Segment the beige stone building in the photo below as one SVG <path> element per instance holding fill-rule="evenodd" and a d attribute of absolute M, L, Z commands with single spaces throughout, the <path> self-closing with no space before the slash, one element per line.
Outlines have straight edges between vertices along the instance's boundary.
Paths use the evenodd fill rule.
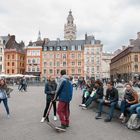
<path fill-rule="evenodd" d="M 110 66 L 111 70 L 111 76 L 112 80 L 115 79 L 128 81 L 133 79 L 136 78 L 140 78 L 140 32 L 138 32 L 137 35 L 137 39 L 133 40 L 135 39 L 130 39 L 130 45 L 121 51 L 121 53 L 120 53 L 113 58 L 112 58 Z"/>

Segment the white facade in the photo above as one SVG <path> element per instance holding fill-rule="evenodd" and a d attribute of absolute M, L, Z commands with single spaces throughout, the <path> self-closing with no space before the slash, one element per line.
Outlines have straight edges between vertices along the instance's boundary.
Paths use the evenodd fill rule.
<path fill-rule="evenodd" d="M 4 65 L 5 67 L 4 60 L 4 45 L 2 37 L 0 37 L 0 73 L 5 73 L 5 70 Z"/>
<path fill-rule="evenodd" d="M 95 44 L 91 43 L 93 44 L 85 45 L 84 50 L 84 66 L 85 78 L 90 77 L 94 77 L 96 79 L 101 79 L 102 77 L 102 66 L 101 68 L 102 64 L 102 45 L 100 44 Z"/>
<path fill-rule="evenodd" d="M 110 79 L 110 66 L 111 60 L 114 56 L 114 54 L 110 53 L 103 53 L 102 56 L 102 79 Z"/>

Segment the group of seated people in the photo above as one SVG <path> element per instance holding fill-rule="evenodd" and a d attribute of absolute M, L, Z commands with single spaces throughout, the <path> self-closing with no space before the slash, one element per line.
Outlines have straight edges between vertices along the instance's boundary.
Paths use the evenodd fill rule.
<path fill-rule="evenodd" d="M 104 95 L 104 90 L 103 83 L 99 80 L 98 80 L 93 83 L 92 83 L 89 81 L 88 80 L 85 89 L 83 90 L 82 103 L 81 105 L 80 103 L 80 107 L 84 108 L 82 109 L 87 109 L 89 106 L 93 101 L 97 101 L 99 102 L 97 115 L 96 115 L 95 119 L 100 119 L 102 118 L 103 106 L 104 104 L 108 104 L 110 107 L 108 114 L 104 121 L 106 122 L 110 122 L 112 120 L 114 112 L 114 110 L 118 104 L 119 98 L 118 90 L 114 87 L 112 82 L 108 82 L 105 96 Z M 140 118 L 140 104 L 138 100 L 138 96 L 137 92 L 133 89 L 132 85 L 128 83 L 128 84 L 125 85 L 125 91 L 123 99 L 121 101 L 120 107 L 121 113 L 119 119 L 124 123 L 126 122 L 126 118 L 128 114 L 130 115 L 134 113 L 137 113 L 139 118 Z M 129 114 L 128 111 L 128 107 L 129 109 Z"/>

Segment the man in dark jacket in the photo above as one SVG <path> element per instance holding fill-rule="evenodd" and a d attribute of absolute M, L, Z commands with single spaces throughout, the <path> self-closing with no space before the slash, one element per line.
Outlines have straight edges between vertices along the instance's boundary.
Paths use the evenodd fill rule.
<path fill-rule="evenodd" d="M 114 88 L 112 83 L 110 81 L 107 85 L 106 96 L 105 95 L 105 100 L 100 100 L 99 105 L 99 111 L 96 117 L 95 118 L 97 119 L 101 119 L 101 115 L 103 108 L 104 103 L 107 104 L 111 105 L 110 106 L 110 109 L 108 117 L 105 119 L 105 122 L 110 122 L 112 119 L 115 107 L 117 105 L 118 101 L 118 90 L 115 88 Z"/>
<path fill-rule="evenodd" d="M 72 98 L 73 88 L 71 82 L 70 83 L 69 78 L 66 74 L 66 70 L 61 70 L 61 76 L 56 92 L 56 99 L 55 97 L 54 102 L 58 97 L 58 107 L 57 112 L 59 116 L 61 122 L 61 126 L 58 128 L 63 129 L 67 129 L 65 128 L 69 127 L 69 121 L 70 111 L 69 104 Z"/>

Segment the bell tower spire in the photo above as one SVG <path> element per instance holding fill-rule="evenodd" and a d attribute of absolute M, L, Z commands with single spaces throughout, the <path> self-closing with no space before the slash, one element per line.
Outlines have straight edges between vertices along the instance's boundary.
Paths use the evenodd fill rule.
<path fill-rule="evenodd" d="M 76 38 L 76 25 L 74 23 L 74 19 L 72 13 L 72 11 L 70 10 L 67 18 L 67 22 L 64 27 L 64 38 L 67 40 L 75 40 Z"/>
<path fill-rule="evenodd" d="M 41 33 L 39 29 L 37 41 L 40 41 L 41 39 Z"/>

